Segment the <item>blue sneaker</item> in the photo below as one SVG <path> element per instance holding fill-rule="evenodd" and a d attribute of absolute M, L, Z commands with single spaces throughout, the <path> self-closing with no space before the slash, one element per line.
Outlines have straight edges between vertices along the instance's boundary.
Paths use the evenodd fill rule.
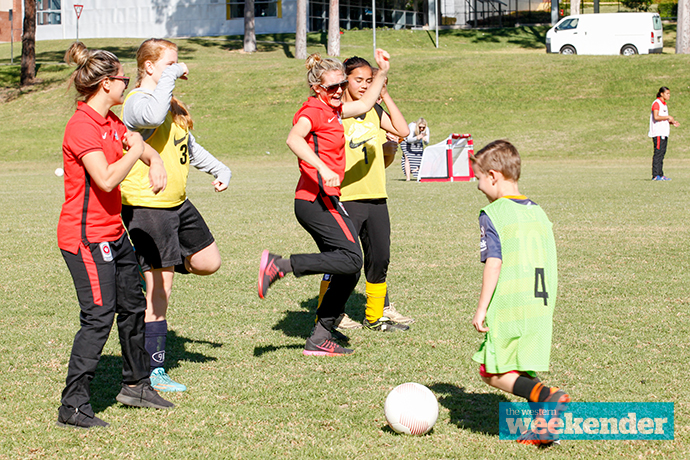
<path fill-rule="evenodd" d="M 662 176 L 656 176 L 651 180 L 656 181 L 660 181 L 662 180 Z"/>
<path fill-rule="evenodd" d="M 660 176 L 660 179 L 658 180 L 665 181 L 670 181 L 671 179 L 665 176 Z"/>
<path fill-rule="evenodd" d="M 182 392 L 187 390 L 186 386 L 182 384 L 176 382 L 171 379 L 166 372 L 163 367 L 158 367 L 153 370 L 150 376 L 151 386 L 158 391 L 163 392 Z"/>

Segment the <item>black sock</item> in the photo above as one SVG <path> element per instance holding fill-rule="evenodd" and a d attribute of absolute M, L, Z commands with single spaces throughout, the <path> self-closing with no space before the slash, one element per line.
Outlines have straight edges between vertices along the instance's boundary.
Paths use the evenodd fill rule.
<path fill-rule="evenodd" d="M 524 398 L 532 402 L 542 402 L 546 400 L 550 394 L 550 388 L 545 386 L 536 380 L 520 375 L 514 385 L 513 394 Z"/>
<path fill-rule="evenodd" d="M 158 367 L 164 367 L 167 330 L 167 323 L 166 319 L 161 321 L 149 322 L 145 323 L 145 347 L 150 357 L 150 367 L 151 371 Z"/>
<path fill-rule="evenodd" d="M 280 258 L 275 261 L 275 265 L 277 266 L 279 270 L 285 274 L 287 273 L 291 273 L 293 271 L 290 260 L 289 258 Z"/>

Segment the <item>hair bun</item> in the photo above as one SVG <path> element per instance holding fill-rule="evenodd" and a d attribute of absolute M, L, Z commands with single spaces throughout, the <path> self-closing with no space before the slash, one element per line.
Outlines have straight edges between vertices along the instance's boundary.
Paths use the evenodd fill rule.
<path fill-rule="evenodd" d="M 67 64 L 75 64 L 80 67 L 86 64 L 91 54 L 84 43 L 78 41 L 73 43 L 67 51 L 66 51 L 64 59 Z"/>
<path fill-rule="evenodd" d="M 307 70 L 311 70 L 312 69 L 316 66 L 322 61 L 322 56 L 318 53 L 314 53 L 307 57 L 305 67 L 306 65 Z"/>

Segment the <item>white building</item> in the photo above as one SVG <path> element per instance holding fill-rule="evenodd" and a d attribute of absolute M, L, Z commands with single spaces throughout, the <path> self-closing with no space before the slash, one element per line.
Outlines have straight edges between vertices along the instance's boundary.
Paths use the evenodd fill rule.
<path fill-rule="evenodd" d="M 79 20 L 79 38 L 131 37 L 136 38 L 232 35 L 242 35 L 244 31 L 244 2 L 232 0 L 38 0 L 36 40 L 57 39 L 75 39 L 77 32 L 77 17 L 74 6 L 79 4 L 83 6 Z M 257 34 L 276 33 L 295 33 L 295 22 L 296 0 L 255 0 L 256 10 L 255 30 Z"/>

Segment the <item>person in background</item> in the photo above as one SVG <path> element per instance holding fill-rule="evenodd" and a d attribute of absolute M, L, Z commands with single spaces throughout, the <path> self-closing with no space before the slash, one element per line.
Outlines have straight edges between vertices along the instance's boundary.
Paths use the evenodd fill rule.
<path fill-rule="evenodd" d="M 425 118 L 420 118 L 416 122 L 409 123 L 409 134 L 401 144 L 401 148 L 403 152 L 401 163 L 402 169 L 408 182 L 412 178 L 416 179 L 421 163 L 424 147 L 430 143 L 430 132 Z"/>
<path fill-rule="evenodd" d="M 652 105 L 650 117 L 650 126 L 648 136 L 653 139 L 654 150 L 652 166 L 652 181 L 667 181 L 672 180 L 665 176 L 663 170 L 663 163 L 666 152 L 669 134 L 670 134 L 670 125 L 677 127 L 681 125 L 669 114 L 667 103 L 670 98 L 670 89 L 664 86 L 660 88 Z"/>

